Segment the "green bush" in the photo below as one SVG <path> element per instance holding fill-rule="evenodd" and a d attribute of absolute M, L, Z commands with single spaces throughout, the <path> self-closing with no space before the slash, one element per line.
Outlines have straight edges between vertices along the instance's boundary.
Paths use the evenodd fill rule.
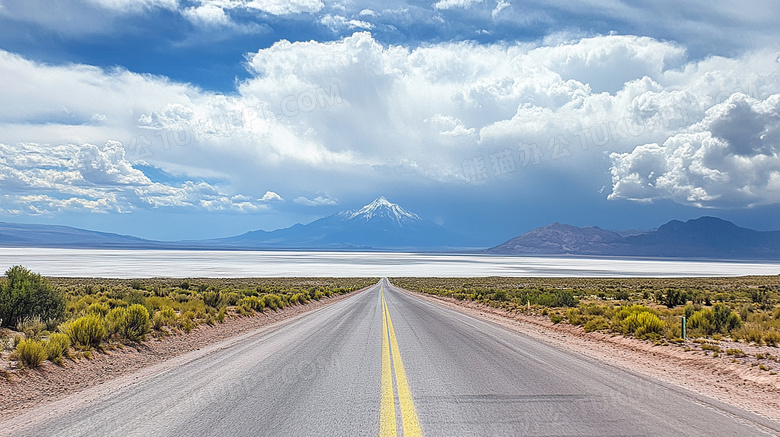
<path fill-rule="evenodd" d="M 224 323 L 226 315 L 226 307 L 224 307 L 220 309 L 218 315 L 217 314 L 217 319 L 219 323 Z"/>
<path fill-rule="evenodd" d="M 148 310 L 142 305 L 138 304 L 134 304 L 127 308 L 124 319 L 124 323 L 121 325 L 120 334 L 126 339 L 132 341 L 143 341 L 148 333 L 150 332 L 151 326 Z"/>
<path fill-rule="evenodd" d="M 203 294 L 203 302 L 208 306 L 215 308 L 219 308 L 220 296 L 220 292 L 210 291 Z"/>
<path fill-rule="evenodd" d="M 33 368 L 37 367 L 48 357 L 43 343 L 37 340 L 29 339 L 23 339 L 16 346 L 16 352 L 21 362 L 28 367 Z"/>
<path fill-rule="evenodd" d="M 68 351 L 70 347 L 70 339 L 66 334 L 60 333 L 51 333 L 45 347 L 47 356 L 48 359 L 53 362 L 57 362 L 64 356 L 68 356 Z"/>
<path fill-rule="evenodd" d="M 580 312 L 578 308 L 570 308 L 566 310 L 566 317 L 569 321 L 569 323 L 576 325 L 580 325 L 584 323 L 584 321 Z"/>
<path fill-rule="evenodd" d="M 89 315 L 78 318 L 65 326 L 66 333 L 73 344 L 86 349 L 99 346 L 101 341 L 105 338 L 106 332 L 104 324 L 102 319 L 95 315 Z"/>
<path fill-rule="evenodd" d="M 637 337 L 641 338 L 646 336 L 649 334 L 657 334 L 659 335 L 663 333 L 664 323 L 655 314 L 648 312 L 637 312 L 629 315 L 622 323 L 622 333 L 632 333 Z"/>
<path fill-rule="evenodd" d="M 266 307 L 268 307 L 275 310 L 279 309 L 284 307 L 281 297 L 275 294 L 267 294 L 263 296 L 263 299 Z"/>
<path fill-rule="evenodd" d="M 593 317 L 586 322 L 583 328 L 585 332 L 590 332 L 603 330 L 608 329 L 609 325 L 608 321 L 602 316 L 598 315 Z"/>
<path fill-rule="evenodd" d="M 65 314 L 66 307 L 63 295 L 52 288 L 46 279 L 21 266 L 15 266 L 6 271 L 6 281 L 0 284 L 0 322 L 7 327 L 13 327 L 18 323 L 26 318 L 39 316 L 42 320 L 61 320 Z"/>
<path fill-rule="evenodd" d="M 728 333 L 742 326 L 742 321 L 738 315 L 725 305 L 721 304 L 717 304 L 711 309 L 703 309 L 692 314 L 688 320 L 688 325 L 693 329 L 700 329 L 704 334 L 709 335 L 720 333 Z"/>
<path fill-rule="evenodd" d="M 556 324 L 560 323 L 563 319 L 563 318 L 564 317 L 557 313 L 552 313 L 550 316 L 550 321 L 551 319 L 552 323 Z"/>
<path fill-rule="evenodd" d="M 95 302 L 88 306 L 85 313 L 97 315 L 102 317 L 107 315 L 109 311 L 108 306 L 99 302 Z"/>
<path fill-rule="evenodd" d="M 262 298 L 254 296 L 250 296 L 242 299 L 238 302 L 238 306 L 246 307 L 258 312 L 263 312 L 266 306 L 265 300 Z"/>
<path fill-rule="evenodd" d="M 106 332 L 106 336 L 110 337 L 116 334 L 121 334 L 121 329 L 125 322 L 126 314 L 126 309 L 123 307 L 117 307 L 108 312 L 103 320 L 105 326 Z"/>

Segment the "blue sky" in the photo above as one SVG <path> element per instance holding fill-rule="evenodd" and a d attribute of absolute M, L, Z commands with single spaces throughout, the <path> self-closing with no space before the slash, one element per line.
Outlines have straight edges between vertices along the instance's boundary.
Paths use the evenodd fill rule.
<path fill-rule="evenodd" d="M 779 10 L 772 1 L 720 2 L 680 2 L 456 0 L 367 2 L 310 0 L 158 0 L 0 1 L 0 220 L 69 225 L 167 240 L 217 237 L 302 223 L 345 209 L 356 209 L 381 195 L 453 230 L 477 235 L 490 245 L 554 221 L 612 229 L 651 228 L 670 220 L 716 215 L 756 229 L 780 229 L 780 48 Z"/>

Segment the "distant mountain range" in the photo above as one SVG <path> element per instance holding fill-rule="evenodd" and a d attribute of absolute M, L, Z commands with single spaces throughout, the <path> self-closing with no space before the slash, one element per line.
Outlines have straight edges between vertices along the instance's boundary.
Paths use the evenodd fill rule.
<path fill-rule="evenodd" d="M 431 221 L 423 218 L 380 196 L 374 201 L 356 211 L 343 211 L 307 224 L 297 224 L 288 228 L 271 231 L 257 230 L 233 237 L 192 241 L 163 242 L 115 234 L 90 231 L 63 226 L 0 223 L 0 247 L 104 248 L 131 249 L 224 249 L 247 250 L 274 249 L 359 250 L 403 250 L 418 251 L 431 250 L 448 251 L 476 248 L 471 238 L 454 233 Z"/>
<path fill-rule="evenodd" d="M 419 250 L 449 250 L 474 246 L 470 238 L 456 234 L 431 221 L 422 218 L 383 197 L 379 197 L 371 203 L 356 211 L 343 211 L 305 225 L 299 224 L 288 228 L 272 231 L 253 231 L 234 237 L 201 241 L 192 243 L 219 247 L 256 249 L 261 248 L 346 249 Z"/>
<path fill-rule="evenodd" d="M 601 229 L 597 227 L 578 227 L 570 225 L 555 223 L 536 229 L 485 251 L 491 254 L 514 255 L 553 254 L 608 256 L 707 258 L 728 259 L 780 259 L 780 231 L 758 231 L 738 226 L 728 221 L 713 217 L 703 217 L 683 222 L 674 219 L 656 229 L 641 233 L 634 231 L 625 234 Z"/>
<path fill-rule="evenodd" d="M 609 231 L 594 227 L 583 227 L 554 223 L 531 231 L 497 246 L 483 250 L 477 246 L 474 239 L 456 234 L 397 205 L 381 197 L 355 211 L 343 211 L 307 224 L 297 224 L 288 228 L 271 231 L 256 230 L 232 237 L 206 240 L 165 242 L 62 226 L 0 223 L 0 247 L 103 248 L 126 249 L 188 249 L 261 250 L 265 249 L 426 251 L 464 252 L 509 255 L 565 255 L 643 257 L 684 257 L 688 258 L 780 260 L 780 231 L 758 231 L 741 227 L 719 218 L 703 217 L 685 222 L 674 220 L 649 231 Z"/>

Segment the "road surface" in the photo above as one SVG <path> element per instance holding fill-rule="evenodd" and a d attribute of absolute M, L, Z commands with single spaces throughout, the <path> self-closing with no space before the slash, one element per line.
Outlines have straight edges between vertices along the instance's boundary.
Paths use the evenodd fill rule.
<path fill-rule="evenodd" d="M 382 281 L 370 289 L 333 304 L 281 322 L 223 344 L 190 354 L 175 363 L 124 378 L 122 384 L 99 386 L 14 419 L 3 425 L 0 434 L 23 436 L 84 435 L 107 436 L 189 436 L 199 435 L 358 436 L 396 435 L 457 436 L 518 436 L 522 435 L 611 436 L 625 435 L 724 436 L 779 435 L 779 424 L 686 391 L 543 344 L 531 338 L 416 297 Z"/>

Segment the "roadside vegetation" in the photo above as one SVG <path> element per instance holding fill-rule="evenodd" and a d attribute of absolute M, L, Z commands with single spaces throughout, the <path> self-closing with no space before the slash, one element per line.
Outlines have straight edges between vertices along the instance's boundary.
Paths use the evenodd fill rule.
<path fill-rule="evenodd" d="M 348 293 L 376 283 L 377 279 L 363 278 L 290 278 L 216 279 L 111 279 L 45 278 L 19 265 L 9 269 L 0 283 L 0 361 L 8 361 L 11 368 L 0 369 L 5 376 L 9 370 L 38 367 L 47 360 L 60 365 L 64 359 L 90 358 L 95 351 L 101 352 L 152 338 L 187 334 L 198 326 L 219 324 L 232 317 L 247 317 L 260 313 L 279 310 L 294 305 L 301 305 L 327 297 Z"/>
<path fill-rule="evenodd" d="M 652 341 L 657 344 L 682 343 L 682 317 L 687 318 L 687 338 L 701 350 L 710 351 L 715 357 L 724 354 L 717 344 L 722 341 L 742 342 L 746 345 L 780 347 L 780 276 L 728 278 L 499 278 L 391 278 L 391 282 L 406 289 L 467 301 L 472 301 L 511 312 L 548 317 L 554 323 L 567 323 L 582 327 L 585 332 L 598 331 Z M 744 356 L 740 349 L 732 348 L 724 352 L 729 358 Z M 769 355 L 762 358 L 778 359 L 778 355 Z"/>

